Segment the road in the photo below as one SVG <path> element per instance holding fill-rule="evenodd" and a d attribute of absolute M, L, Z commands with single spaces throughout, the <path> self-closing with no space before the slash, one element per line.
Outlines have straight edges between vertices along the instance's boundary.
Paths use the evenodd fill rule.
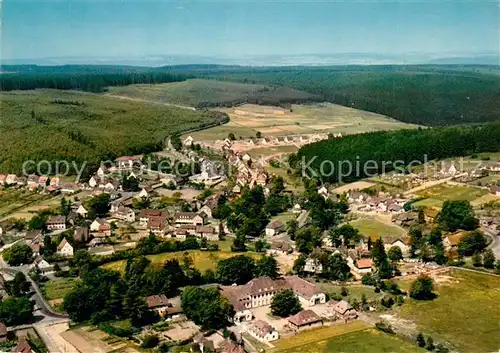
<path fill-rule="evenodd" d="M 106 94 L 106 96 L 115 98 L 119 99 L 135 101 L 152 104 L 170 106 L 184 109 L 188 109 L 196 112 L 196 108 L 187 106 L 179 105 L 171 103 L 161 102 L 148 100 L 139 98 L 135 98 L 110 94 Z"/>
<path fill-rule="evenodd" d="M 495 255 L 496 259 L 500 260 L 500 236 L 496 234 L 497 233 L 493 230 L 487 227 L 480 227 L 481 231 L 492 239 L 492 242 L 488 245 L 488 249 L 491 249 Z"/>

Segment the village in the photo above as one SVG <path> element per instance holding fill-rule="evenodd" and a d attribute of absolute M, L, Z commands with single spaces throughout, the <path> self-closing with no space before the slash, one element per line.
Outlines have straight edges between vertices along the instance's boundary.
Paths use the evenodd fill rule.
<path fill-rule="evenodd" d="M 421 192 L 437 187 L 478 189 L 484 204 L 500 199 L 499 164 L 492 162 L 480 168 L 464 171 L 449 163 L 433 174 L 426 175 L 418 171 L 405 174 L 389 173 L 382 182 L 369 179 L 344 185 L 311 184 L 303 190 L 289 189 L 285 178 L 276 175 L 267 158 L 252 158 L 246 151 L 254 146 L 298 144 L 343 136 L 313 135 L 242 140 L 225 139 L 215 143 L 216 159 L 210 158 L 191 136 L 185 137 L 179 150 L 173 149 L 160 155 L 194 163 L 198 166 L 183 175 L 150 169 L 151 156 L 121 156 L 111 165 L 101 166 L 84 182 L 69 182 L 63 177 L 0 175 L 0 183 L 5 191 L 23 189 L 33 193 L 62 196 L 60 207 L 37 213 L 23 226 L 8 217 L 0 223 L 0 233 L 4 251 L 25 245 L 29 246 L 29 259 L 21 260 L 19 269 L 3 261 L 4 282 L 16 272 L 25 273 L 34 287 L 49 288 L 49 283 L 60 281 L 62 274 L 76 271 L 74 258 L 86 251 L 105 267 L 116 269 L 122 253 L 129 253 L 147 241 L 187 244 L 177 259 L 188 258 L 190 254 L 224 254 L 223 260 L 251 251 L 255 259 L 270 257 L 276 262 L 277 276 L 255 275 L 243 283 L 203 283 L 208 288 L 215 288 L 234 310 L 227 319 L 231 324 L 227 329 L 206 331 L 183 310 L 182 297 L 156 293 L 145 298 L 146 308 L 157 313 L 167 329 L 156 330 L 159 324 L 145 325 L 133 336 L 146 348 L 145 342 L 155 336 L 158 344 L 167 344 L 171 347 L 194 344 L 202 352 L 238 353 L 257 352 L 278 347 L 274 344 L 311 330 L 344 327 L 347 331 L 370 327 L 379 322 L 378 314 L 388 295 L 348 297 L 347 292 L 363 285 L 374 285 L 379 292 L 384 278 L 411 279 L 424 274 L 438 281 L 447 264 L 423 255 L 423 248 L 416 248 L 413 232 L 418 225 L 425 234 L 436 219 L 438 210 L 433 203 L 428 207 L 415 207 L 426 199 Z M 271 215 L 260 229 L 260 237 L 240 233 L 242 219 L 221 216 L 226 205 L 247 197 L 250 191 L 261 192 L 265 200 L 278 199 L 282 203 L 268 207 Z M 50 351 L 92 352 L 97 346 L 105 352 L 124 348 L 123 339 L 100 340 L 79 329 L 55 333 L 59 338 L 45 343 Z M 441 241 L 448 261 L 463 261 L 458 249 L 467 232 L 459 230 L 446 233 Z M 293 314 L 281 316 L 270 313 L 275 295 L 292 292 L 301 310 L 292 310 Z M 46 300 L 42 294 L 40 300 L 46 305 L 45 314 L 67 329 L 68 316 L 64 311 L 63 296 Z M 498 248 L 493 248 L 497 240 L 499 217 L 482 212 L 477 227 L 487 235 L 498 259 Z M 317 238 L 311 225 L 329 217 L 326 212 L 330 208 L 342 216 L 338 234 L 329 226 L 322 226 Z M 391 275 L 380 277 L 380 259 L 373 256 L 374 245 L 379 243 L 390 259 Z M 342 275 L 332 275 L 332 259 L 339 259 Z M 43 339 L 48 324 L 34 324 L 37 334 Z M 407 293 L 398 289 L 391 301 L 403 300 Z M 7 340 L 7 327 L 0 323 L 0 339 Z M 20 339 L 17 345 L 26 346 L 25 352 L 33 351 L 25 339 Z M 487 177 L 490 184 L 471 185 L 476 181 Z M 214 256 L 208 269 L 215 269 Z M 156 252 L 144 252 L 140 254 L 156 256 Z M 403 187 L 394 192 L 394 183 Z M 128 347 L 130 353 L 141 349 Z M 224 162 L 230 167 L 223 170 Z"/>

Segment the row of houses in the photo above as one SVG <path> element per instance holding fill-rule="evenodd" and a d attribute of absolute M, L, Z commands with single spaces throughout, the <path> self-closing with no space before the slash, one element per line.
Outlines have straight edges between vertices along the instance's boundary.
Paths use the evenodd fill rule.
<path fill-rule="evenodd" d="M 363 211 L 387 212 L 395 214 L 402 213 L 404 212 L 404 205 L 410 200 L 400 197 L 385 197 L 373 196 L 368 194 L 361 191 L 353 190 L 355 191 L 349 191 L 347 195 L 349 204 L 353 204 L 358 205 L 358 210 Z"/>

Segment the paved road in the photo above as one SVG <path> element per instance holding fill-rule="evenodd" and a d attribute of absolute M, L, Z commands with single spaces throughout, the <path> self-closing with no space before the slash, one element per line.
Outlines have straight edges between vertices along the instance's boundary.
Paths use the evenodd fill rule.
<path fill-rule="evenodd" d="M 491 249 L 495 255 L 496 259 L 500 261 L 500 236 L 496 234 L 497 233 L 493 230 L 489 228 L 485 227 L 480 227 L 481 231 L 492 239 L 492 242 L 488 245 L 488 249 Z"/>

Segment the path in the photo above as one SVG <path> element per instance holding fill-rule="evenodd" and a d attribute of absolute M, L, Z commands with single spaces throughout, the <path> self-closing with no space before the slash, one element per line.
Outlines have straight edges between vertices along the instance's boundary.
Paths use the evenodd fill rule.
<path fill-rule="evenodd" d="M 485 227 L 481 227 L 480 230 L 487 235 L 492 239 L 492 242 L 488 245 L 488 249 L 491 249 L 495 255 L 496 259 L 500 259 L 500 236 L 495 233 L 494 231 L 489 228 Z"/>
<path fill-rule="evenodd" d="M 184 109 L 188 109 L 196 112 L 196 108 L 192 107 L 186 106 L 170 103 L 154 101 L 138 98 L 136 98 L 124 96 L 109 94 L 105 94 L 105 96 L 111 97 L 124 100 L 128 100 L 141 102 L 151 104 L 161 105 L 175 107 Z"/>

